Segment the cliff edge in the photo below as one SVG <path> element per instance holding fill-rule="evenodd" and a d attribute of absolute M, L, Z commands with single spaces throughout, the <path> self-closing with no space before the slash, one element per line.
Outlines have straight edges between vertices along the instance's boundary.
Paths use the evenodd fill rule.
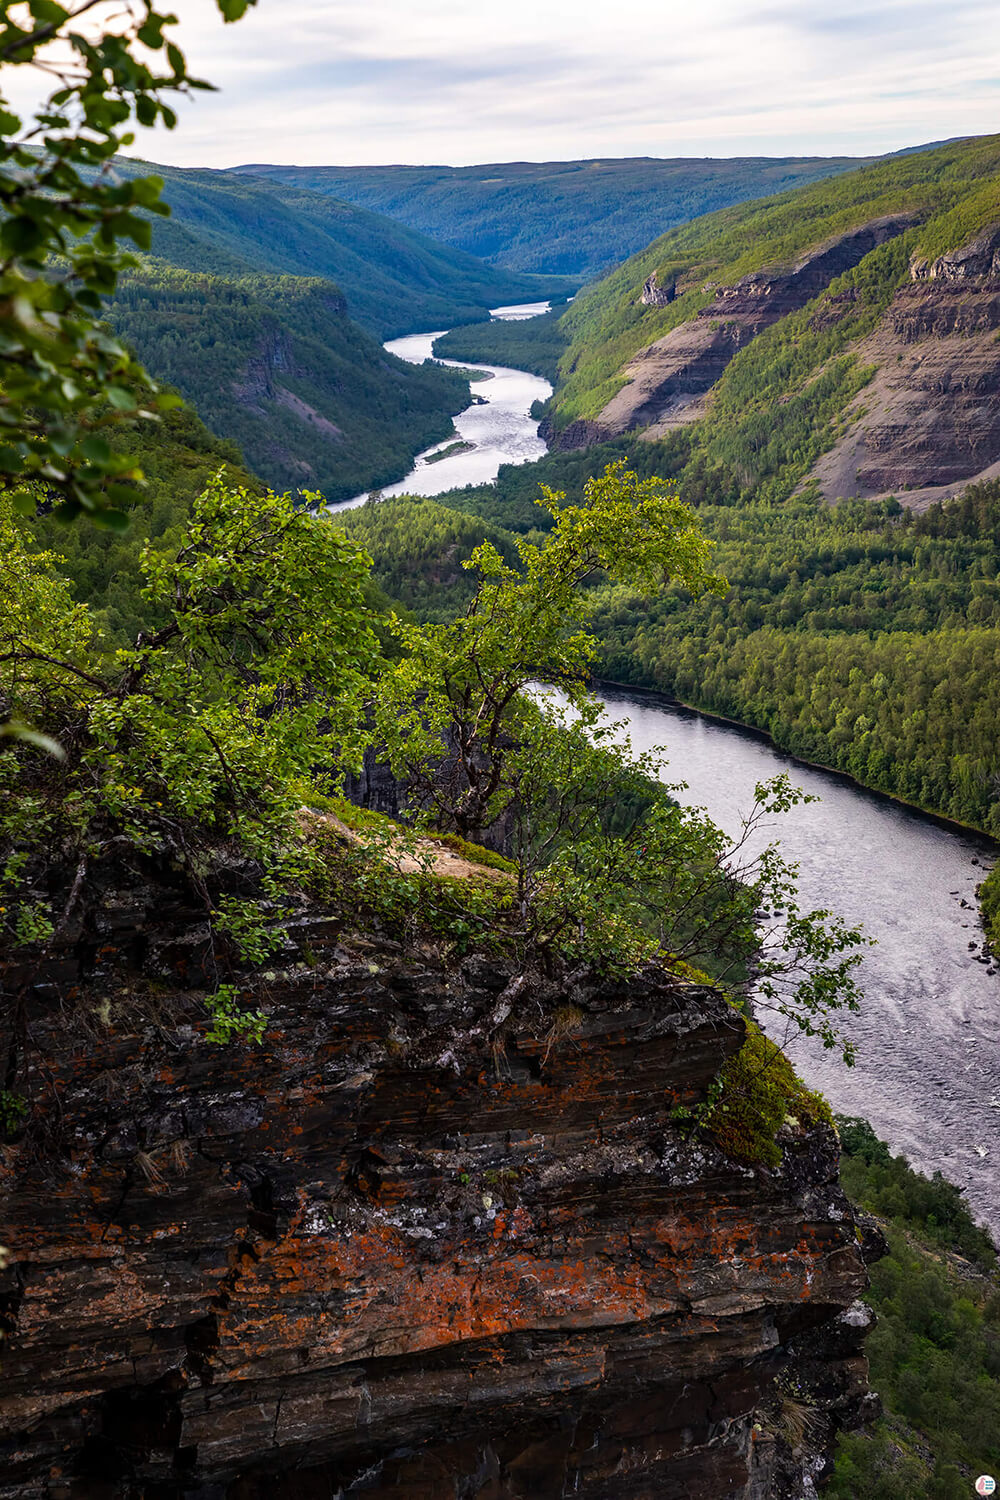
<path fill-rule="evenodd" d="M 422 1497 L 787 1497 L 813 1494 L 837 1426 L 858 1422 L 867 1406 L 861 1235 L 838 1182 L 834 1131 L 786 1119 L 776 1167 L 737 1162 L 682 1122 L 743 1042 L 744 1023 L 715 990 L 650 969 L 627 983 L 586 976 L 524 984 L 506 960 L 355 933 L 317 908 L 299 913 L 276 967 L 247 979 L 245 991 L 268 1015 L 262 1047 L 208 1045 L 203 1035 L 207 932 L 181 895 L 154 882 L 109 890 L 74 940 L 31 984 L 9 964 L 2 981 L 21 996 L 26 1066 L 41 1125 L 0 1147 L 0 1222 L 14 1261 L 4 1275 L 0 1490 L 1 1500 L 243 1500 L 359 1494 Z"/>

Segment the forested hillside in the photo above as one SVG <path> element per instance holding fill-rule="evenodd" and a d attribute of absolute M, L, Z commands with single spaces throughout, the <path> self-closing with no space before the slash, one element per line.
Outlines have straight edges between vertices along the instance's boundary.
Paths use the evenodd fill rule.
<path fill-rule="evenodd" d="M 450 434 L 453 415 L 468 404 L 468 383 L 458 372 L 431 365 L 420 367 L 398 360 L 349 318 L 338 288 L 320 279 L 252 273 L 236 276 L 197 273 L 150 262 L 124 278 L 110 307 L 110 320 L 153 374 L 175 386 L 215 433 L 238 442 L 254 472 L 278 489 L 320 490 L 333 501 L 397 479 L 408 469 L 413 453 Z"/>
<path fill-rule="evenodd" d="M 883 1401 L 883 1415 L 871 1429 L 841 1435 L 834 1475 L 827 1494 L 834 1500 L 965 1500 L 983 1467 L 995 1472 L 1000 1465 L 1000 1292 L 996 1252 L 987 1235 L 975 1225 L 958 1190 L 936 1173 L 931 1180 L 913 1171 L 903 1157 L 893 1156 L 863 1120 L 839 1120 L 842 1182 L 853 1201 L 880 1219 L 888 1244 L 888 1254 L 871 1267 L 871 1288 L 866 1297 L 879 1321 L 866 1342 L 872 1385 Z M 809 1419 L 807 1410 L 792 1416 Z"/>
<path fill-rule="evenodd" d="M 562 307 L 553 307 L 551 311 L 534 318 L 511 320 L 494 319 L 488 322 L 458 326 L 434 341 L 433 353 L 440 358 L 486 362 L 530 371 L 554 383 L 559 379 L 559 363 L 567 343 L 567 336 L 561 327 Z"/>
<path fill-rule="evenodd" d="M 997 790 L 1000 763 L 1000 483 L 973 487 L 958 501 L 916 515 L 891 502 L 829 505 L 805 495 L 791 502 L 713 503 L 690 477 L 683 491 L 715 545 L 714 563 L 731 585 L 725 596 L 694 600 L 680 589 L 642 600 L 625 590 L 601 586 L 592 591 L 593 626 L 602 646 L 597 672 L 610 680 L 660 689 L 687 702 L 765 730 L 784 750 L 850 773 L 865 784 L 1000 836 Z M 481 531 L 544 535 L 547 513 L 536 504 L 540 481 L 576 497 L 587 477 L 620 455 L 643 474 L 683 473 L 689 459 L 686 432 L 666 444 L 627 440 L 581 452 L 554 454 L 534 465 L 503 468 L 496 486 L 455 492 L 420 504 L 420 520 L 398 500 L 372 523 L 361 510 L 354 524 L 375 558 L 375 574 L 388 591 L 430 615 L 444 559 L 462 557 L 471 537 L 465 515 L 447 525 L 446 509 L 458 508 L 479 520 Z M 457 562 L 449 573 L 449 608 L 468 597 L 470 585 L 459 580 Z M 418 530 L 436 538 L 431 555 Z"/>
<path fill-rule="evenodd" d="M 233 169 L 241 175 L 266 176 L 284 184 L 322 192 L 369 208 L 494 264 L 518 270 L 567 274 L 587 279 L 622 260 L 672 226 L 714 210 L 848 170 L 860 164 L 855 158 L 802 158 L 664 159 L 647 157 L 536 163 L 522 162 L 469 166 L 301 167 L 257 164 Z"/>
<path fill-rule="evenodd" d="M 1000 435 L 983 394 L 1000 388 L 994 333 L 999 315 L 986 244 L 979 258 L 965 248 L 1000 222 L 1000 139 L 993 136 L 890 159 L 760 203 L 732 208 L 673 230 L 574 301 L 559 322 L 567 341 L 551 421 L 558 442 L 578 444 L 636 428 L 658 437 L 677 426 L 693 425 L 693 455 L 699 466 L 716 472 L 723 488 L 782 499 L 813 472 L 827 498 L 949 485 L 971 478 L 1000 455 Z"/>
<path fill-rule="evenodd" d="M 215 171 L 121 163 L 124 171 L 153 170 L 166 180 L 165 196 L 172 209 L 170 218 L 154 221 L 153 254 L 188 271 L 239 274 L 252 270 L 333 280 L 347 299 L 349 315 L 381 340 L 420 329 L 444 328 L 482 318 L 490 307 L 540 299 L 567 289 L 565 278 L 537 277 L 493 267 L 463 251 L 436 242 L 387 217 L 296 184 L 288 185 Z"/>

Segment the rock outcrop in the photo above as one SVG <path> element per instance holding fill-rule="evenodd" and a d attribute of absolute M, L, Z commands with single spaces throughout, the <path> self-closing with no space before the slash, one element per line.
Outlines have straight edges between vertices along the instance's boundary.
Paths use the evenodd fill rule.
<path fill-rule="evenodd" d="M 0 1463 L 1 1500 L 276 1500 L 337 1495 L 508 1497 L 799 1497 L 823 1467 L 831 1430 L 866 1409 L 862 1254 L 853 1213 L 837 1185 L 833 1132 L 786 1122 L 778 1169 L 741 1165 L 682 1129 L 678 1113 L 696 1104 L 741 1040 L 743 1024 L 714 991 L 651 970 L 627 984 L 578 975 L 572 981 L 523 984 L 504 960 L 354 935 L 321 911 L 300 913 L 279 967 L 248 980 L 244 990 L 269 1016 L 263 1047 L 211 1046 L 202 1038 L 209 935 L 182 894 L 136 880 L 127 891 L 110 890 L 74 941 L 39 977 L 7 964 L 3 987 L 19 997 L 19 1040 L 34 1110 L 32 1128 L 0 1149 L 0 1224 L 15 1261 L 5 1274 Z"/>
<path fill-rule="evenodd" d="M 653 272 L 645 281 L 640 298 L 641 304 L 645 306 L 658 307 L 667 306 L 676 299 L 676 283 L 673 279 L 665 286 L 659 286 L 657 274 Z"/>
<path fill-rule="evenodd" d="M 853 350 L 861 363 L 875 368 L 875 374 L 846 415 L 853 420 L 832 450 L 817 464 L 815 476 L 828 499 L 857 494 L 870 498 L 896 493 L 902 502 L 917 509 L 950 495 L 971 479 L 993 477 L 1000 459 L 1000 225 L 959 250 L 931 261 L 915 258 L 911 263 L 911 281 L 899 288 L 877 329 Z"/>
<path fill-rule="evenodd" d="M 963 247 L 929 261 L 922 257 L 914 257 L 911 263 L 911 276 L 913 280 L 942 280 L 955 282 L 988 277 L 1000 277 L 1000 225 L 993 225 Z"/>
<path fill-rule="evenodd" d="M 623 370 L 628 382 L 608 402 L 595 422 L 576 423 L 554 436 L 553 446 L 572 449 L 640 428 L 650 438 L 660 437 L 672 428 L 695 421 L 705 414 L 705 398 L 739 349 L 774 323 L 805 306 L 835 278 L 859 263 L 872 250 L 911 227 L 915 220 L 909 213 L 877 218 L 813 249 L 790 269 L 773 267 L 754 272 L 730 286 L 717 287 L 710 302 L 697 315 L 640 351 Z M 674 300 L 675 288 L 659 289 L 654 274 L 646 280 L 640 299 L 643 305 L 661 307 Z"/>

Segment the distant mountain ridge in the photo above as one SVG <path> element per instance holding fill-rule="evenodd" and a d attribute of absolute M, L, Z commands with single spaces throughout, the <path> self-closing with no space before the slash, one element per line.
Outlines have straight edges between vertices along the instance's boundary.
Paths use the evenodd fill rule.
<path fill-rule="evenodd" d="M 370 209 L 495 265 L 517 270 L 592 277 L 627 258 L 669 228 L 700 215 L 857 168 L 877 158 L 813 157 L 706 159 L 641 157 L 592 159 L 566 162 L 519 162 L 460 167 L 435 166 L 309 167 L 254 164 L 229 169 L 228 175 L 274 182 L 330 195 Z"/>
<path fill-rule="evenodd" d="M 436 242 L 384 216 L 308 189 L 218 171 L 164 167 L 154 163 L 121 163 L 122 171 L 152 171 L 165 179 L 165 199 L 171 206 L 171 218 L 154 220 L 153 256 L 186 270 L 224 275 L 259 272 L 318 277 L 334 282 L 347 301 L 348 315 L 381 339 L 481 320 L 492 306 L 546 299 L 580 284 L 560 277 L 541 277 L 491 266 L 463 251 Z"/>

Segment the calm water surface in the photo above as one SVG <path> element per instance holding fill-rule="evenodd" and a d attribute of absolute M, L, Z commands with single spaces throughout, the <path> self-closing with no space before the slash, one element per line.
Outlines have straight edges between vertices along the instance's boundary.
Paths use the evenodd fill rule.
<path fill-rule="evenodd" d="M 474 382 L 471 391 L 486 404 L 473 404 L 455 418 L 456 436 L 436 444 L 416 458 L 413 470 L 402 480 L 381 490 L 383 496 L 406 494 L 432 496 L 460 486 L 494 482 L 501 464 L 527 462 L 543 456 L 548 449 L 537 433 L 538 422 L 529 416 L 532 402 L 547 399 L 553 389 L 547 381 L 535 375 L 509 368 L 447 360 L 440 363 L 488 372 L 490 379 Z M 385 343 L 386 350 L 416 365 L 432 357 L 432 343 L 446 330 L 405 336 Z M 507 321 L 525 320 L 549 310 L 549 302 L 494 308 L 492 317 Z M 459 440 L 472 443 L 474 448 L 428 464 L 427 457 Z M 350 508 L 366 502 L 367 492 L 330 509 Z"/>
<path fill-rule="evenodd" d="M 805 1080 L 822 1090 L 838 1113 L 865 1116 L 885 1140 L 925 1173 L 937 1170 L 966 1190 L 972 1209 L 996 1231 L 1000 1229 L 1000 975 L 991 975 L 979 958 L 982 938 L 975 911 L 975 886 L 995 858 L 995 846 L 935 823 L 830 774 L 795 763 L 762 740 L 656 699 L 608 690 L 601 695 L 614 719 L 626 719 L 635 747 L 666 746 L 668 780 L 688 783 L 684 801 L 703 807 L 728 833 L 734 833 L 759 781 L 788 770 L 795 784 L 823 799 L 775 820 L 767 836 L 778 835 L 786 857 L 799 863 L 802 905 L 826 907 L 863 926 L 878 946 L 866 952 L 861 972 L 866 997 L 862 1012 L 844 1019 L 859 1054 L 851 1070 L 809 1039 L 797 1039 L 788 1050 Z"/>

